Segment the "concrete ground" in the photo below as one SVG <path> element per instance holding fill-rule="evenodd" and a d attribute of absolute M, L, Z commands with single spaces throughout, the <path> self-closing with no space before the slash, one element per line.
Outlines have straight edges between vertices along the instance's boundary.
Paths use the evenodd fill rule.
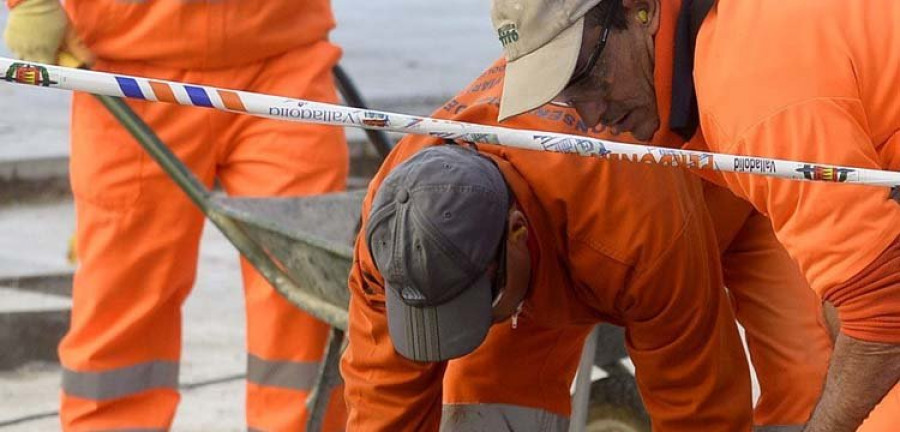
<path fill-rule="evenodd" d="M 245 370 L 243 298 L 236 253 L 216 229 L 207 226 L 203 238 L 196 286 L 184 308 L 184 333 L 181 385 L 196 388 L 185 390 L 174 428 L 179 431 L 244 430 L 244 386 L 241 377 Z M 66 260 L 67 240 L 74 222 L 74 213 L 70 200 L 43 204 L 0 208 L 0 250 L 19 252 L 0 255 L 3 274 L 9 275 L 14 267 L 16 275 L 72 270 Z M 57 410 L 59 379 L 58 364 L 32 363 L 10 372 L 0 373 L 0 427 L 10 431 L 45 431 L 58 429 Z M 35 294 L 19 294 L 14 298 L 17 304 L 27 301 L 56 305 L 63 297 L 52 299 Z M 13 294 L 4 289 L 0 294 L 0 308 Z"/>

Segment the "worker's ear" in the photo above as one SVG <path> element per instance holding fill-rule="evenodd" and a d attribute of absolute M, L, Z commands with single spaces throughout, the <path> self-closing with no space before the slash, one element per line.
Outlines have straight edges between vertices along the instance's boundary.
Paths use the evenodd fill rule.
<path fill-rule="evenodd" d="M 651 36 L 656 34 L 659 28 L 660 16 L 660 4 L 659 0 L 622 0 L 625 11 L 627 24 L 629 28 L 641 28 L 643 32 Z"/>

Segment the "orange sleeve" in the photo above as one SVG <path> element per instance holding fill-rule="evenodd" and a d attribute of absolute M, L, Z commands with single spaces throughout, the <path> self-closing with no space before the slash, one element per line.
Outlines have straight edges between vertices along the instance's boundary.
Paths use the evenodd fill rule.
<path fill-rule="evenodd" d="M 849 336 L 862 340 L 889 343 L 900 343 L 900 272 L 896 269 L 900 268 L 900 237 L 898 237 L 877 259 L 848 281 L 830 290 L 824 298 L 834 303 L 838 310 L 841 322 L 841 332 Z"/>
<path fill-rule="evenodd" d="M 744 352 L 718 269 L 718 251 L 712 233 L 703 227 L 697 214 L 686 222 L 683 233 L 656 260 L 645 267 L 636 269 L 633 280 L 618 301 L 624 311 L 628 351 L 635 366 L 637 381 L 645 404 L 653 420 L 653 429 L 665 432 L 711 430 L 747 431 L 751 429 L 752 409 L 749 371 Z"/>
<path fill-rule="evenodd" d="M 861 272 L 868 266 L 871 273 L 878 269 L 870 266 L 900 234 L 900 207 L 888 197 L 888 187 L 794 181 L 754 175 L 724 173 L 729 188 L 752 203 L 755 207 L 770 218 L 779 241 L 796 261 L 813 289 L 823 298 L 834 302 L 852 333 L 861 340 L 900 343 L 900 307 L 892 301 L 880 302 L 880 298 L 891 299 L 892 288 L 885 279 L 873 280 Z M 704 132 L 717 151 L 851 167 L 880 169 L 882 163 L 866 127 L 866 111 L 859 100 L 848 98 L 820 98 L 806 100 L 780 109 L 741 133 L 734 135 L 733 114 L 724 109 L 704 115 Z M 849 174 L 814 165 L 798 168 L 798 175 L 839 183 Z"/>
<path fill-rule="evenodd" d="M 342 356 L 341 371 L 345 387 L 345 399 L 348 409 L 347 431 L 393 431 L 406 430 L 437 431 L 440 425 L 442 405 L 442 382 L 447 363 L 418 363 L 400 356 L 394 349 L 388 332 L 383 279 L 375 266 L 364 239 L 369 210 L 376 191 L 392 167 L 400 163 L 422 147 L 421 143 L 406 142 L 391 153 L 371 182 L 362 207 L 362 227 L 355 246 L 354 259 L 349 278 L 350 301 L 349 312 L 348 345 Z"/>
<path fill-rule="evenodd" d="M 741 218 L 745 221 L 737 232 L 730 235 L 726 250 L 722 256 L 724 280 L 734 305 L 735 316 L 744 328 L 751 361 L 759 381 L 760 391 L 754 414 L 755 425 L 802 425 L 808 420 L 821 395 L 831 351 L 831 339 L 823 320 L 819 299 L 809 287 L 799 269 L 775 237 L 770 221 L 756 211 L 749 215 L 740 209 Z M 731 199 L 750 206 L 732 195 Z M 731 210 L 720 205 L 717 210 Z"/>
<path fill-rule="evenodd" d="M 12 9 L 13 8 L 24 1 L 25 0 L 7 0 L 7 5 L 9 9 Z"/>
<path fill-rule="evenodd" d="M 822 296 L 833 287 L 847 280 L 876 258 L 900 232 L 900 207 L 888 199 L 889 188 L 851 184 L 837 185 L 854 172 L 834 171 L 814 164 L 828 164 L 849 167 L 881 169 L 881 161 L 865 128 L 866 112 L 857 99 L 809 99 L 783 108 L 739 133 L 732 118 L 737 115 L 723 108 L 703 117 L 704 134 L 715 151 L 807 162 L 811 165 L 798 168 L 796 175 L 801 178 L 825 180 L 817 182 L 796 181 L 739 173 L 723 173 L 730 189 L 753 204 L 755 208 L 770 218 L 779 240 L 797 262 L 813 289 Z"/>

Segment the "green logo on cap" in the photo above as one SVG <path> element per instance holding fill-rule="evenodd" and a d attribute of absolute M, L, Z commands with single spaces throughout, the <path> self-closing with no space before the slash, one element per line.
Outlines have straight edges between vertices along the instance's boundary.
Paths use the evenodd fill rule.
<path fill-rule="evenodd" d="M 519 39 L 519 35 L 515 24 L 506 24 L 498 29 L 498 33 L 499 39 L 501 43 L 504 47 L 510 43 L 517 41 Z"/>

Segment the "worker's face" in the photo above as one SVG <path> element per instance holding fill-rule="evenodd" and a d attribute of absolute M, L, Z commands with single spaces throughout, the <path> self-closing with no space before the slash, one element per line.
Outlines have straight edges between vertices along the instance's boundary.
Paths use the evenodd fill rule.
<path fill-rule="evenodd" d="M 497 262 L 488 270 L 493 272 L 493 279 L 497 285 L 492 314 L 493 321 L 496 323 L 504 321 L 514 314 L 526 296 L 530 284 L 531 266 L 530 251 L 528 247 L 528 230 L 527 221 L 523 213 L 517 206 L 513 205 L 508 214 L 507 231 L 505 238 L 505 252 L 499 254 Z M 500 266 L 506 266 L 502 270 Z"/>
<path fill-rule="evenodd" d="M 654 81 L 654 38 L 659 26 L 659 0 L 621 0 L 625 18 L 625 29 L 612 25 L 608 34 L 607 41 L 594 66 L 589 68 L 583 79 L 571 81 L 554 101 L 573 107 L 585 123 L 592 126 L 600 124 L 610 129 L 612 133 L 631 132 L 634 137 L 643 141 L 650 140 L 660 124 L 657 108 Z M 607 23 L 611 22 L 598 6 L 586 15 L 582 47 L 573 77 L 589 66 L 591 56 L 597 49 Z"/>

